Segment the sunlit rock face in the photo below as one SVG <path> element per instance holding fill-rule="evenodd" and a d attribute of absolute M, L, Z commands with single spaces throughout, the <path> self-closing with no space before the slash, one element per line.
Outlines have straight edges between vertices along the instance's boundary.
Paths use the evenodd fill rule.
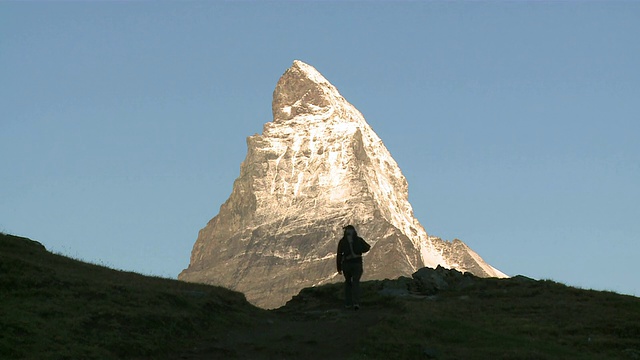
<path fill-rule="evenodd" d="M 393 158 L 359 111 L 342 97 L 336 88 L 313 67 L 300 61 L 295 61 L 277 82 L 272 101 L 273 121 L 265 124 L 261 135 L 250 136 L 247 140 L 248 150 L 230 196 L 218 213 L 200 232 L 192 251 L 190 265 L 178 276 L 181 280 L 219 285 L 243 292 L 249 301 L 263 308 L 275 308 L 283 305 L 302 288 L 342 280 L 335 269 L 335 251 L 344 226 L 354 224 L 360 235 L 373 246 L 365 258 L 365 280 L 409 276 L 422 266 L 435 267 L 439 265 L 484 277 L 505 275 L 484 262 L 481 257 L 459 240 L 448 242 L 428 235 L 414 216 L 408 200 L 408 183 Z"/>

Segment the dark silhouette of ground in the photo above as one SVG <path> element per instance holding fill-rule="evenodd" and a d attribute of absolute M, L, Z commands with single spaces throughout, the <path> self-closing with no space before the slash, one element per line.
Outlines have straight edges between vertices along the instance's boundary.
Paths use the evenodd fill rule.
<path fill-rule="evenodd" d="M 358 347 L 362 339 L 367 333 L 367 329 L 389 316 L 393 316 L 389 308 L 383 309 L 376 305 L 361 307 L 358 311 L 343 308 L 334 296 L 324 296 L 313 293 L 313 297 L 300 295 L 282 308 L 270 311 L 263 317 L 259 317 L 246 328 L 236 328 L 221 336 L 203 339 L 199 345 L 180 355 L 182 359 L 216 359 L 220 358 L 241 359 L 345 359 L 364 350 Z"/>
<path fill-rule="evenodd" d="M 611 359 L 640 359 L 640 299 L 634 296 L 574 288 L 549 280 L 538 281 L 522 276 L 505 279 L 482 279 L 442 268 L 418 270 L 411 278 L 365 281 L 362 285 L 361 307 L 359 311 L 343 309 L 344 289 L 341 283 L 304 289 L 282 308 L 268 311 L 251 306 L 241 293 L 218 287 L 159 278 L 110 269 L 49 253 L 40 243 L 24 238 L 0 233 L 0 310 L 9 309 L 0 315 L 0 359 L 303 359 L 437 359 L 441 360 L 532 359 L 592 360 Z"/>

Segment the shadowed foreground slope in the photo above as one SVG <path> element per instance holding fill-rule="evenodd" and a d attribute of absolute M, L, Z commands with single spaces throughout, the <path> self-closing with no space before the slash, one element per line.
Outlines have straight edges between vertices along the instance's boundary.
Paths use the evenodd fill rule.
<path fill-rule="evenodd" d="M 65 359 L 158 358 L 170 351 L 187 346 L 203 332 L 221 333 L 228 328 L 241 327 L 257 314 L 265 312 L 251 306 L 240 293 L 217 287 L 183 283 L 178 281 L 144 276 L 138 274 L 113 270 L 49 253 L 39 242 L 0 233 L 0 359 Z"/>
<path fill-rule="evenodd" d="M 247 303 L 242 294 L 220 288 L 149 277 L 112 270 L 48 253 L 40 243 L 18 237 L 0 234 L 0 359 L 115 359 L 119 358 L 174 359 L 533 359 L 640 359 L 640 298 L 612 293 L 577 289 L 550 281 L 536 281 L 523 277 L 507 279 L 483 279 L 443 269 L 421 269 L 414 278 L 364 282 L 362 308 L 359 312 L 342 309 L 342 286 L 335 284 L 305 289 L 284 307 L 269 311 L 256 308 Z"/>

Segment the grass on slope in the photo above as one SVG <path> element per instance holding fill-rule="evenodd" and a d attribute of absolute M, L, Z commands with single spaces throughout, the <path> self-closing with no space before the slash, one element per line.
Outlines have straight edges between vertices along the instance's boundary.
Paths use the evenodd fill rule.
<path fill-rule="evenodd" d="M 411 279 L 369 281 L 362 284 L 362 313 L 346 322 L 336 319 L 336 324 L 349 327 L 372 310 L 378 319 L 361 334 L 352 334 L 356 342 L 348 358 L 353 360 L 376 359 L 409 359 L 470 360 L 501 359 L 519 360 L 572 359 L 578 360 L 627 359 L 640 359 L 640 298 L 608 292 L 578 289 L 551 281 L 537 281 L 523 277 L 506 279 L 488 279 L 474 278 L 472 284 L 459 289 L 451 289 L 429 296 L 419 293 L 419 284 Z M 312 315 L 330 304 L 340 304 L 342 297 L 342 284 L 330 284 L 315 288 L 305 289 L 284 308 L 275 311 L 299 314 L 313 310 Z M 386 296 L 389 290 L 408 289 L 413 291 L 402 296 Z"/>
<path fill-rule="evenodd" d="M 430 297 L 420 293 L 420 287 L 411 279 L 371 281 L 362 284 L 362 309 L 358 312 L 344 310 L 342 306 L 342 284 L 331 284 L 304 290 L 283 308 L 272 311 L 259 310 L 247 303 L 242 294 L 221 288 L 150 277 L 108 269 L 49 253 L 37 242 L 0 233 L 0 359 L 143 359 L 177 358 L 202 359 L 220 358 L 221 354 L 242 358 L 246 355 L 256 359 L 295 358 L 318 359 L 330 357 L 336 359 L 513 359 L 640 359 L 640 298 L 607 292 L 577 289 L 550 281 L 535 281 L 523 278 L 501 279 L 475 279 L 463 288 L 442 291 Z"/>
<path fill-rule="evenodd" d="M 212 334 L 224 332 L 229 327 L 240 326 L 260 310 L 248 304 L 242 294 L 221 288 L 187 283 L 114 270 L 49 253 L 36 241 L 0 233 L 0 359 L 38 358 L 48 359 L 162 358 L 172 351 L 189 346 L 194 338 L 205 332 Z"/>
<path fill-rule="evenodd" d="M 426 358 L 449 359 L 581 359 L 640 359 L 640 298 L 613 293 L 572 288 L 552 281 L 521 280 L 523 279 L 477 279 L 473 286 L 465 289 L 442 292 L 436 296 L 423 298 L 389 299 L 402 307 L 401 315 L 388 318 L 371 328 L 361 345 L 361 352 L 354 359 L 415 359 Z"/>

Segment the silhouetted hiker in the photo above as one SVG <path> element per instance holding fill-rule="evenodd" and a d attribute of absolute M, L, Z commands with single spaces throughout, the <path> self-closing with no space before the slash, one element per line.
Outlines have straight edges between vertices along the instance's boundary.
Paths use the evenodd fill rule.
<path fill-rule="evenodd" d="M 363 269 L 362 254 L 370 250 L 370 246 L 365 240 L 358 236 L 355 228 L 351 225 L 347 225 L 344 229 L 344 234 L 339 243 L 337 253 L 337 270 L 339 274 L 343 273 L 345 278 L 345 307 L 350 308 L 352 305 L 355 310 L 359 310 L 359 300 L 360 292 L 359 285 L 360 279 L 363 273 Z"/>

